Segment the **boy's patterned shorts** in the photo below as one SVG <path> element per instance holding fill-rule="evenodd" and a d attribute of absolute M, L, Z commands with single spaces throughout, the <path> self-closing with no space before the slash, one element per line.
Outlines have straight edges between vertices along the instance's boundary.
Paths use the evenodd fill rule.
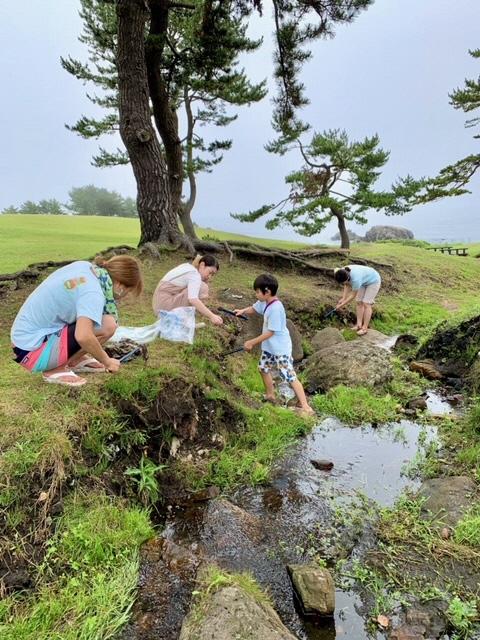
<path fill-rule="evenodd" d="M 297 378 L 293 365 L 293 360 L 291 356 L 285 355 L 281 355 L 277 356 L 263 350 L 258 367 L 259 371 L 263 374 L 270 373 L 272 366 L 276 365 L 282 379 L 289 384 L 295 382 Z"/>

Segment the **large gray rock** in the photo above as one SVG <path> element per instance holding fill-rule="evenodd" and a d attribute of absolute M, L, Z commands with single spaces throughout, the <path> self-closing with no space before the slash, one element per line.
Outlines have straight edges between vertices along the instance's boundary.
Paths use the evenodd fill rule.
<path fill-rule="evenodd" d="M 201 616 L 197 613 L 194 607 L 184 620 L 179 640 L 251 640 L 297 640 L 295 636 L 284 626 L 279 617 L 270 605 L 265 602 L 257 600 L 251 595 L 237 586 L 233 585 L 224 587 L 215 592 L 202 603 Z"/>
<path fill-rule="evenodd" d="M 237 337 L 235 343 L 235 347 L 241 346 L 246 341 L 257 337 L 262 334 L 263 324 L 263 314 L 253 313 L 255 314 L 250 315 L 248 321 L 244 322 L 241 332 Z M 289 331 L 292 342 L 292 356 L 294 361 L 297 362 L 303 359 L 304 353 L 302 343 L 302 336 L 293 322 L 289 319 L 287 319 L 287 327 Z M 252 349 L 252 353 L 260 354 L 261 350 L 261 345 L 257 345 Z"/>
<path fill-rule="evenodd" d="M 325 392 L 340 384 L 351 387 L 360 386 L 372 387 L 385 383 L 393 378 L 394 372 L 389 356 L 386 350 L 379 348 L 360 339 L 332 345 L 315 353 L 307 359 L 305 370 L 307 381 L 305 386 L 308 393 Z"/>
<path fill-rule="evenodd" d="M 365 241 L 363 237 L 358 235 L 354 232 L 350 230 L 347 230 L 347 234 L 350 241 L 353 242 L 360 242 Z M 336 233 L 331 239 L 333 241 L 339 241 L 341 238 L 340 233 Z"/>
<path fill-rule="evenodd" d="M 370 242 L 374 242 L 379 240 L 402 239 L 414 239 L 414 234 L 410 230 L 393 226 L 381 225 L 374 226 L 365 234 L 365 241 Z"/>
<path fill-rule="evenodd" d="M 310 342 L 312 348 L 314 352 L 324 349 L 335 344 L 341 343 L 345 342 L 345 338 L 338 328 L 331 327 L 326 328 L 315 332 Z"/>

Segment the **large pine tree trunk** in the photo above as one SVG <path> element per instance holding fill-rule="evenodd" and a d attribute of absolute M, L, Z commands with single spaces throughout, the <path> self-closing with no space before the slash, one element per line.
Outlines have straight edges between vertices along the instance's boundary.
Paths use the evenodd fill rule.
<path fill-rule="evenodd" d="M 340 235 L 341 241 L 341 249 L 350 249 L 350 241 L 347 230 L 346 225 L 345 219 L 342 214 L 335 214 L 337 218 L 338 222 L 338 227 Z"/>
<path fill-rule="evenodd" d="M 184 178 L 184 169 L 182 143 L 179 134 L 178 113 L 170 106 L 168 93 L 161 71 L 164 45 L 168 28 L 169 8 L 168 3 L 151 3 L 150 35 L 146 42 L 145 53 L 147 68 L 147 74 L 155 124 L 163 143 L 167 163 L 169 184 L 172 208 L 181 220 L 185 234 L 192 239 L 197 239 L 190 215 L 190 210 L 186 210 L 182 203 L 182 194 Z"/>
<path fill-rule="evenodd" d="M 186 236 L 180 232 L 170 196 L 167 169 L 160 145 L 151 122 L 149 103 L 149 92 L 144 45 L 144 30 L 149 13 L 145 0 L 117 0 L 118 34 L 117 63 L 118 72 L 120 133 L 129 155 L 137 185 L 137 204 L 141 227 L 140 244 L 151 242 L 165 244 L 188 244 Z"/>

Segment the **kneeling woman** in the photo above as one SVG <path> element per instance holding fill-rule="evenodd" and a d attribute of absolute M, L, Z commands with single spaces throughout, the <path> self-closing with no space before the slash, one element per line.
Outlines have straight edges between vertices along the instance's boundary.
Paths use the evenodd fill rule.
<path fill-rule="evenodd" d="M 353 328 L 360 337 L 367 333 L 372 314 L 372 306 L 380 289 L 381 283 L 381 278 L 379 273 L 374 269 L 370 267 L 359 265 L 351 265 L 335 270 L 334 279 L 339 283 L 344 284 L 344 289 L 343 296 L 335 308 L 340 309 L 356 298 L 357 308 L 357 315 L 356 324 Z"/>
<path fill-rule="evenodd" d="M 217 273 L 219 266 L 218 260 L 212 255 L 207 254 L 196 258 L 192 264 L 188 263 L 178 266 L 167 273 L 157 285 L 153 298 L 153 311 L 157 318 L 159 311 L 171 311 L 177 308 L 192 306 L 215 325 L 223 325 L 223 319 L 208 309 L 202 301 L 208 297 L 209 291 L 207 282 Z"/>
<path fill-rule="evenodd" d="M 143 279 L 139 265 L 136 260 L 128 256 L 116 256 L 107 261 L 100 257 L 92 264 L 86 261 L 78 261 L 56 270 L 31 293 L 19 311 L 11 329 L 11 338 L 15 361 L 31 372 L 43 372 L 43 381 L 70 386 L 79 386 L 86 383 L 86 379 L 75 374 L 90 372 L 117 372 L 121 366 L 119 360 L 109 357 L 102 346 L 116 331 L 118 318 L 117 301 L 131 293 L 137 297 L 143 290 Z"/>

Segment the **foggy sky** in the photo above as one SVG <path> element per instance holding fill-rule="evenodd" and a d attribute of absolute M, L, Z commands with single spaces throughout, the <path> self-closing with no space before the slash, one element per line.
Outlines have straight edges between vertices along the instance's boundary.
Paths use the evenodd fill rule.
<path fill-rule="evenodd" d="M 479 78 L 480 63 L 467 54 L 469 49 L 479 48 L 480 1 L 476 0 L 378 0 L 352 24 L 338 28 L 336 38 L 315 44 L 313 59 L 301 74 L 311 103 L 300 115 L 312 125 L 312 132 L 344 128 L 352 141 L 378 133 L 381 147 L 391 154 L 377 187 L 386 189 L 399 175 L 433 175 L 442 167 L 478 151 L 477 130 L 463 127 L 468 116 L 449 105 L 448 94 L 464 84 L 464 78 Z M 77 39 L 82 30 L 77 0 L 25 0 L 21 3 L 4 3 L 0 8 L 0 77 L 2 92 L 0 107 L 2 131 L 0 211 L 11 205 L 19 207 L 24 201 L 54 198 L 66 203 L 69 189 L 90 184 L 119 192 L 123 197 L 137 195 L 131 168 L 96 169 L 89 163 L 99 144 L 113 150 L 120 142 L 114 137 L 85 141 L 65 128 L 65 123 L 74 124 L 81 115 L 99 115 L 85 94 L 95 92 L 62 70 L 59 57 L 71 55 L 86 61 L 86 49 Z M 239 233 L 285 238 L 295 237 L 289 228 L 266 232 L 262 220 L 252 225 L 230 219 L 229 212 L 244 212 L 281 199 L 288 194 L 285 175 L 302 164 L 296 152 L 280 158 L 266 152 L 262 146 L 275 137 L 270 125 L 271 95 L 260 104 L 238 110 L 238 120 L 220 135 L 234 139 L 233 148 L 212 174 L 198 177 L 198 201 L 192 216 L 199 225 Z M 362 235 L 373 224 L 391 224 L 411 229 L 420 238 L 436 227 L 454 234 L 479 215 L 480 176 L 476 176 L 471 185 L 472 195 L 419 207 L 406 216 L 394 218 L 372 213 L 366 226 L 346 225 Z M 247 57 L 243 63 L 255 81 L 271 76 L 271 50 L 267 43 L 264 52 Z M 263 35 L 268 42 L 271 34 L 270 6 L 266 1 L 263 19 L 255 21 L 250 36 Z M 327 241 L 337 230 L 333 223 L 314 241 Z M 480 225 L 477 221 L 478 235 L 472 226 L 465 240 L 480 240 Z"/>

